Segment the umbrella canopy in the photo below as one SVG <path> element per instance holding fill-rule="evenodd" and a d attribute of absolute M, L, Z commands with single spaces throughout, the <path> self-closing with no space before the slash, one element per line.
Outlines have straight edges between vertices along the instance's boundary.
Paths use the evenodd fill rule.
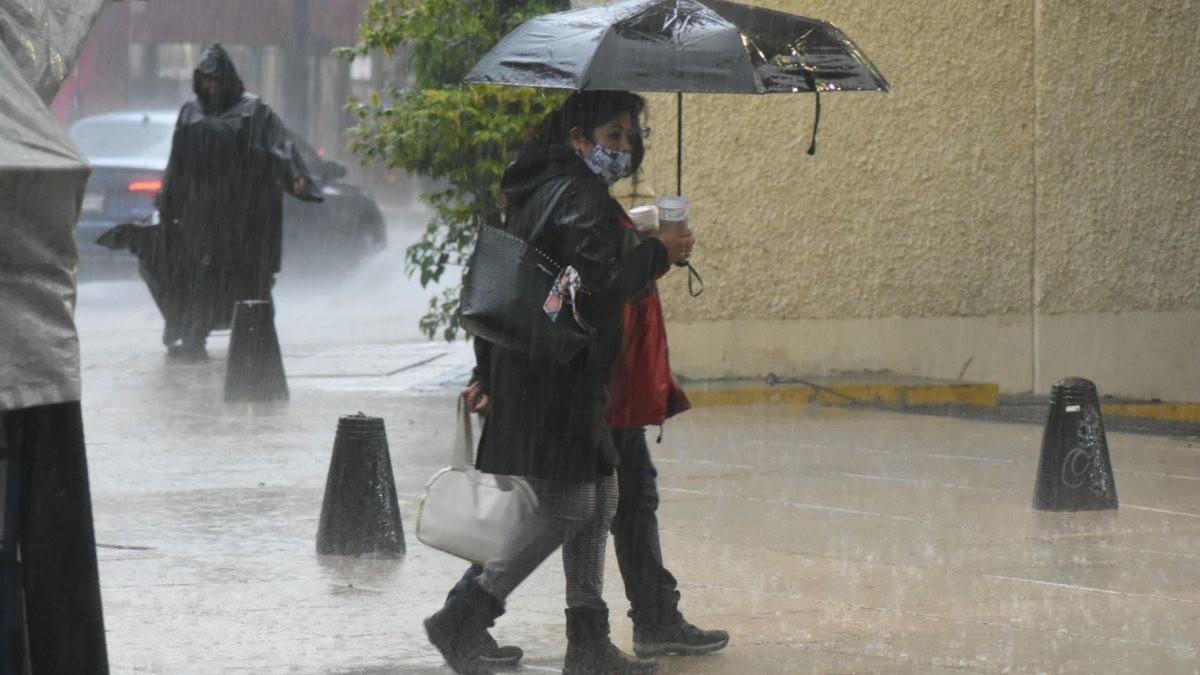
<path fill-rule="evenodd" d="M 839 91 L 888 91 L 889 85 L 881 73 L 846 35 L 827 22 L 721 0 L 629 0 L 546 15 L 529 20 L 507 35 L 466 75 L 465 82 L 575 90 L 625 90 L 649 92 L 722 93 L 758 94 Z"/>
<path fill-rule="evenodd" d="M 73 318 L 76 256 L 74 228 L 89 171 L 86 160 L 56 123 L 7 51 L 0 48 L 0 87 L 5 93 L 6 105 L 0 106 L 0 212 L 0 348 L 0 411 L 79 400 L 79 346 Z"/>
<path fill-rule="evenodd" d="M 81 152 L 56 123 L 44 102 L 51 100 L 102 4 L 101 0 L 0 0 L 0 117 L 0 363 L 0 412 L 80 399 L 79 344 L 73 317 L 75 298 L 75 225 L 90 170 Z"/>
<path fill-rule="evenodd" d="M 63 81 L 70 72 L 77 53 L 106 0 L 0 0 L 0 47 L 6 48 L 29 83 L 44 103 L 50 104 Z"/>
<path fill-rule="evenodd" d="M 827 22 L 723 0 L 626 0 L 619 2 L 541 16 L 527 21 L 507 35 L 473 67 L 463 80 L 471 84 L 491 84 L 573 90 L 619 90 L 677 93 L 677 193 L 682 193 L 683 141 L 683 93 L 721 93 L 754 94 L 813 92 L 817 97 L 809 155 L 815 154 L 821 92 L 846 91 L 890 91 L 885 77 L 844 33 Z"/>

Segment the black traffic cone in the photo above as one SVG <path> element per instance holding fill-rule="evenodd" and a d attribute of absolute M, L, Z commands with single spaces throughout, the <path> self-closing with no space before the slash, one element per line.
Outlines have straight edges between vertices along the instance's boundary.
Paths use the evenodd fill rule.
<path fill-rule="evenodd" d="M 354 556 L 399 557 L 405 553 L 404 536 L 383 419 L 360 414 L 340 417 L 338 425 L 317 534 L 317 552 L 321 554 Z"/>
<path fill-rule="evenodd" d="M 1118 501 L 1096 387 L 1092 381 L 1072 376 L 1062 380 L 1052 386 L 1049 416 L 1045 429 L 1037 473 L 1033 505 L 1037 510 L 1058 511 L 1101 510 L 1118 508 Z"/>
<path fill-rule="evenodd" d="M 289 394 L 279 343 L 273 320 L 274 316 L 272 302 L 264 300 L 237 301 L 234 310 L 230 342 L 227 361 L 224 394 L 225 401 L 257 401 L 288 400 Z"/>

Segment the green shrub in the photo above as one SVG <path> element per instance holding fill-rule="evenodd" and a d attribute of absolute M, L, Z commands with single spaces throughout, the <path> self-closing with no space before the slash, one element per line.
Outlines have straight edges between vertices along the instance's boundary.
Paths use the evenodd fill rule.
<path fill-rule="evenodd" d="M 406 250 L 405 269 L 410 276 L 418 273 L 422 288 L 439 281 L 450 268 L 459 273 L 471 251 L 478 226 L 500 222 L 499 182 L 505 166 L 530 128 L 561 102 L 566 93 L 518 87 L 465 86 L 460 83 L 467 72 L 502 36 L 532 16 L 568 8 L 565 0 L 372 0 L 366 9 L 357 45 L 337 51 L 347 59 L 380 51 L 391 57 L 401 45 L 408 44 L 414 53 L 415 89 L 405 91 L 392 87 L 376 92 L 366 101 L 352 99 L 347 105 L 357 121 L 351 132 L 351 149 L 365 162 L 376 162 L 432 179 L 446 188 L 421 195 L 433 208 L 435 213 L 421 239 Z M 432 339 L 440 329 L 446 340 L 453 340 L 459 331 L 457 312 L 460 283 L 454 283 L 430 299 L 429 312 L 420 320 L 420 328 Z"/>

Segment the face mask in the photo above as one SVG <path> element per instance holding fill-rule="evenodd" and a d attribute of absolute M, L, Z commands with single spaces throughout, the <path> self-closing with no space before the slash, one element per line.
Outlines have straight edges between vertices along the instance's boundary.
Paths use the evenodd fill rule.
<path fill-rule="evenodd" d="M 610 150 L 597 143 L 588 155 L 583 156 L 584 161 L 590 169 L 600 177 L 606 184 L 611 185 L 630 174 L 630 167 L 632 163 L 632 153 Z"/>

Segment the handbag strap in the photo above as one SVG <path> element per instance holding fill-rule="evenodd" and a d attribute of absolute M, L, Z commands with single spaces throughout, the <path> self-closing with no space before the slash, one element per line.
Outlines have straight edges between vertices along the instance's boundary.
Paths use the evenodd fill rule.
<path fill-rule="evenodd" d="M 458 428 L 456 435 L 455 447 L 452 453 L 451 466 L 456 467 L 466 467 L 474 465 L 475 448 L 471 412 L 465 403 L 464 397 L 460 395 L 457 399 L 457 406 Z"/>
<path fill-rule="evenodd" d="M 540 219 L 526 240 L 522 249 L 521 256 L 523 258 L 533 244 L 541 235 L 552 218 L 555 209 L 564 193 L 572 182 L 567 178 L 560 178 L 555 186 Z"/>

